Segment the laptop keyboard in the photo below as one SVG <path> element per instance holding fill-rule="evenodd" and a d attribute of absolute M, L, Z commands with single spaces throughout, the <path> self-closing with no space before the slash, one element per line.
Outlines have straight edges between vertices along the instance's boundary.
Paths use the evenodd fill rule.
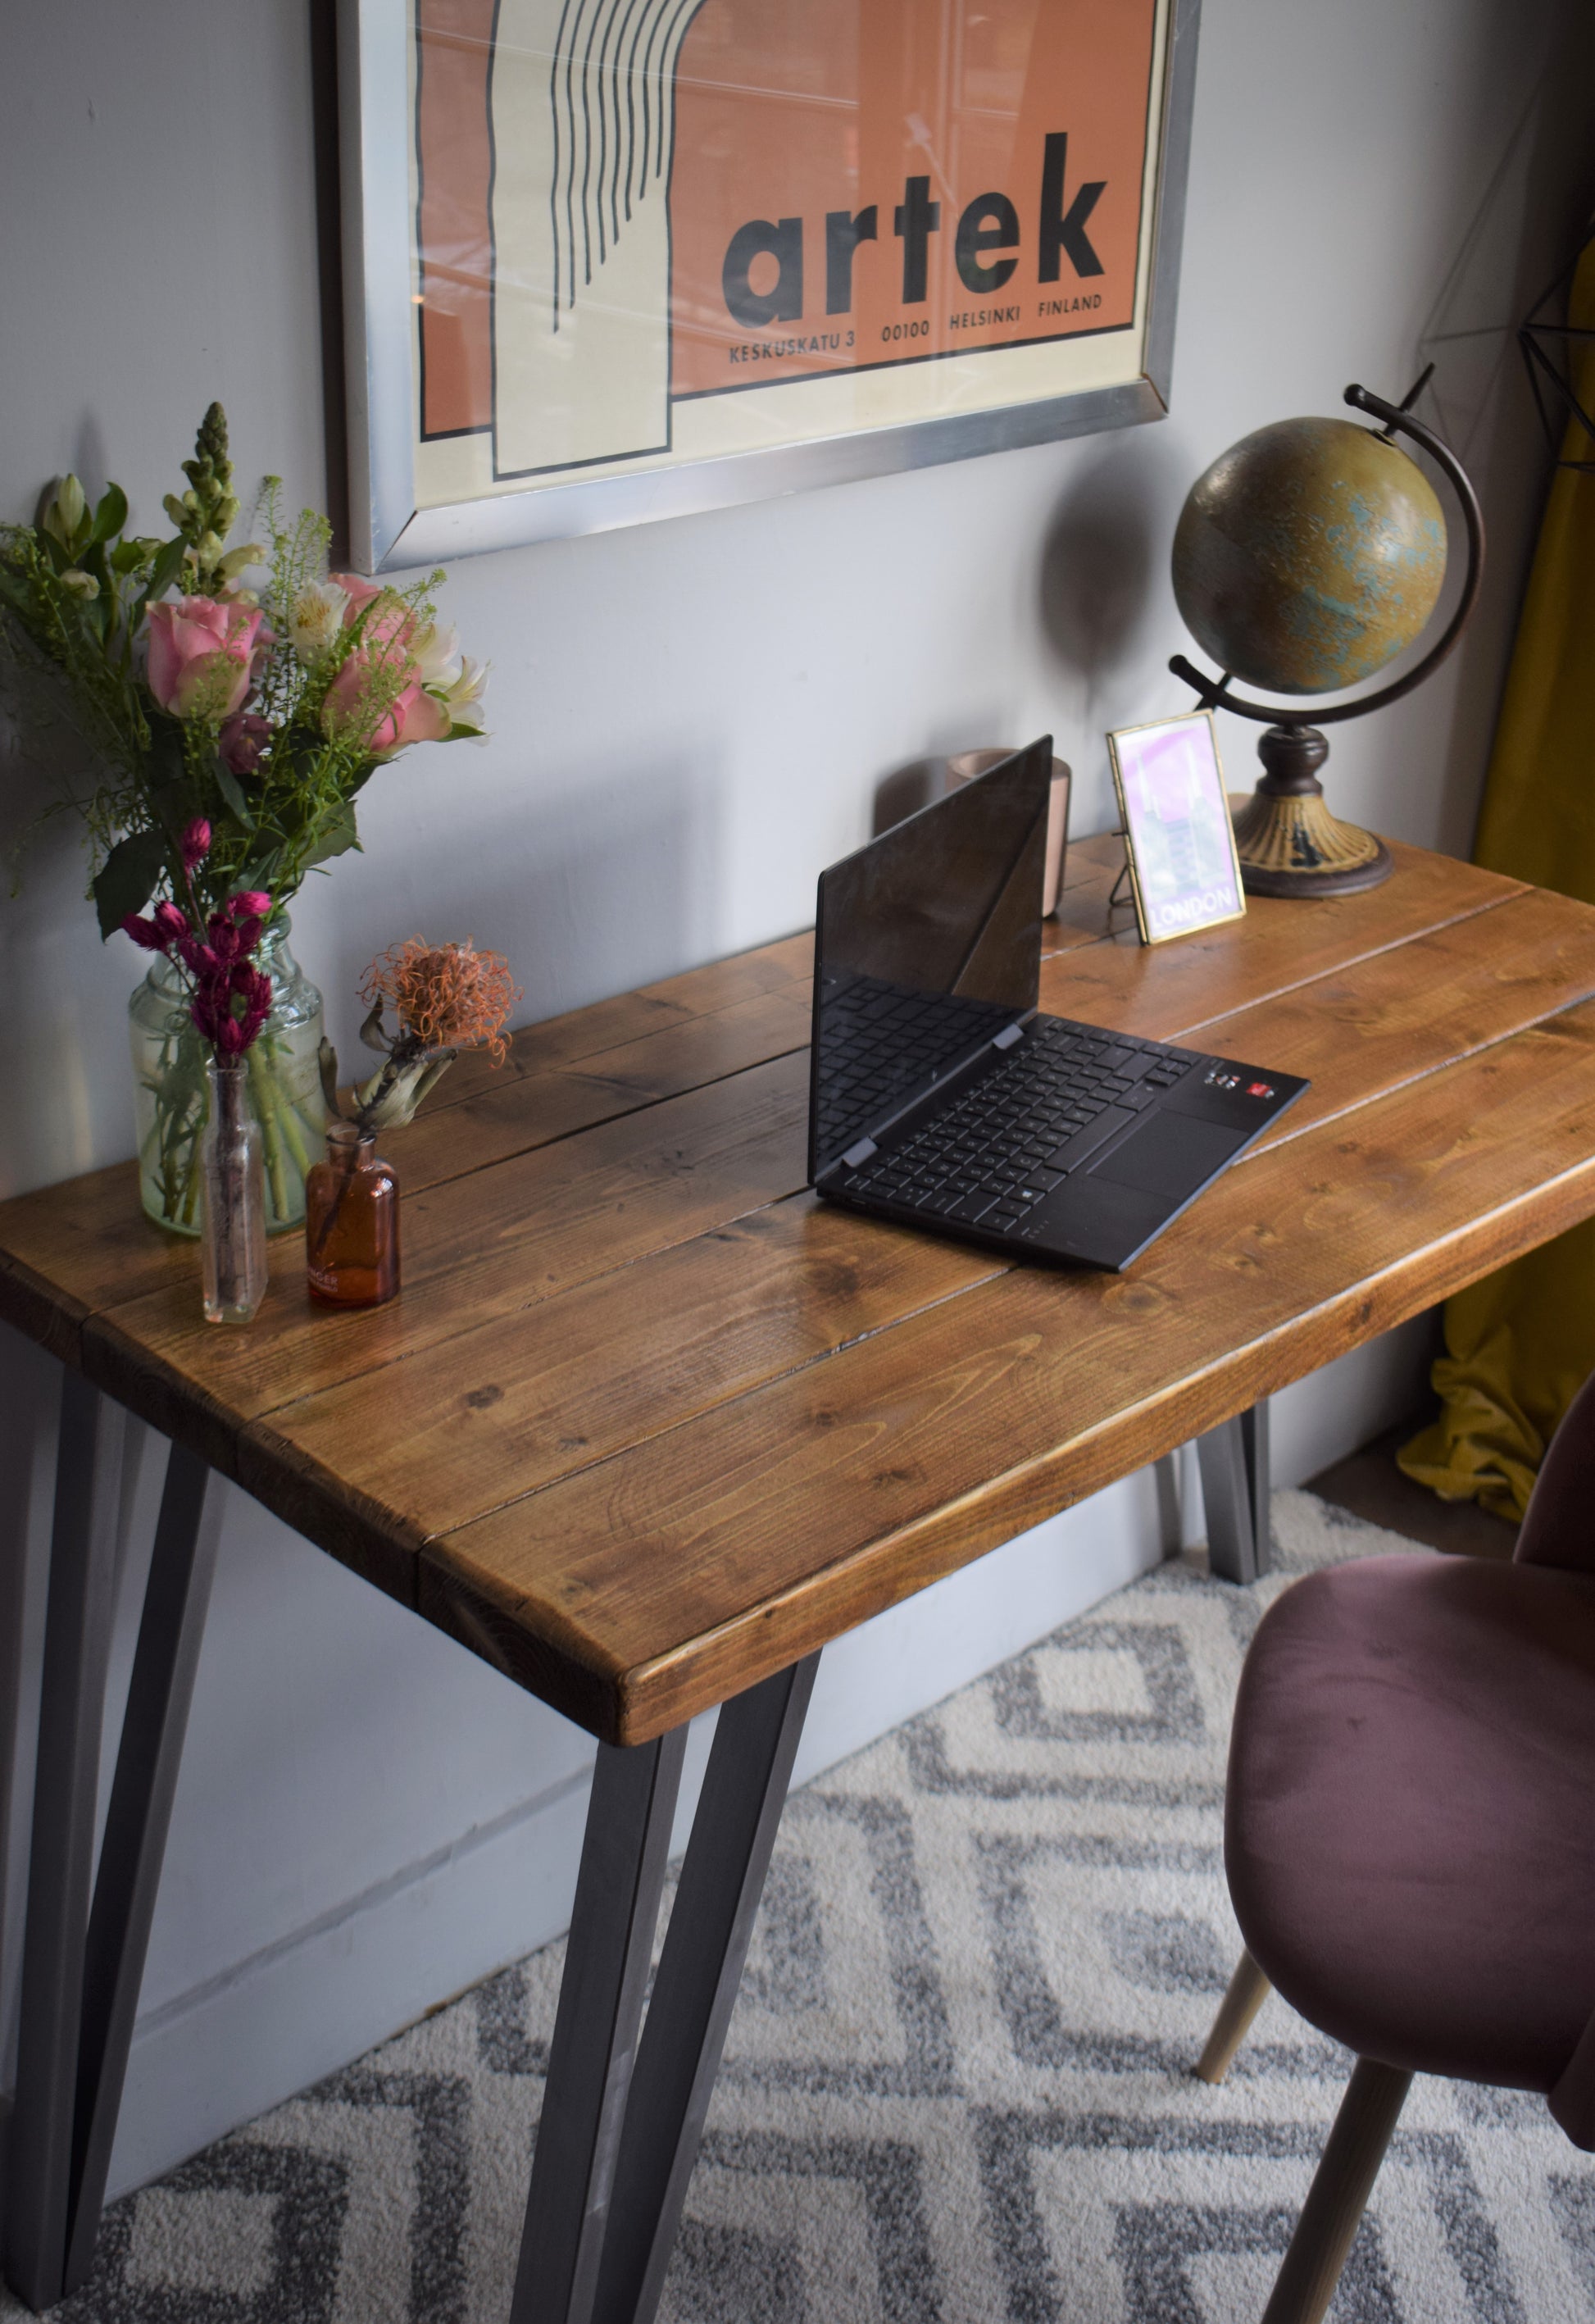
<path fill-rule="evenodd" d="M 1201 1061 L 1194 1054 L 1053 1019 L 1033 1022 L 1024 1041 L 966 1093 L 906 1139 L 847 1176 L 843 1187 L 935 1215 L 1000 1231 L 1019 1231 L 1035 1204 Z"/>
<path fill-rule="evenodd" d="M 817 1148 L 822 1156 L 841 1152 L 873 1120 L 933 1080 L 1012 1019 L 1011 1008 L 955 996 L 928 995 L 880 979 L 861 976 L 821 991 L 822 1070 L 818 1094 Z"/>

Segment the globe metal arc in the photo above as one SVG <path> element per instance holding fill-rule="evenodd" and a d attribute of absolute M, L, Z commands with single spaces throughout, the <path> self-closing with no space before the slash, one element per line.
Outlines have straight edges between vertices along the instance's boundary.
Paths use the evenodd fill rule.
<path fill-rule="evenodd" d="M 1331 816 L 1315 775 L 1329 750 L 1317 727 L 1386 707 L 1422 684 L 1453 649 L 1476 604 L 1483 574 L 1483 518 L 1469 478 L 1451 448 L 1408 410 L 1424 380 L 1399 407 L 1353 383 L 1343 400 L 1383 424 L 1377 432 L 1331 420 L 1279 423 L 1233 447 L 1193 488 L 1176 533 L 1173 568 L 1182 613 L 1203 643 L 1231 662 L 1216 680 L 1177 654 L 1168 666 L 1210 707 L 1266 724 L 1258 747 L 1266 772 L 1234 825 L 1248 891 L 1295 897 L 1345 893 L 1388 878 L 1394 862 L 1380 840 Z M 1315 708 L 1309 724 L 1301 702 L 1258 702 L 1231 690 L 1237 666 L 1299 695 L 1358 683 L 1415 641 L 1432 616 L 1444 576 L 1443 524 L 1437 499 L 1419 469 L 1382 467 L 1380 451 L 1400 432 L 1427 453 L 1452 487 L 1462 512 L 1468 557 L 1464 586 L 1445 629 L 1410 670 L 1360 698 Z"/>

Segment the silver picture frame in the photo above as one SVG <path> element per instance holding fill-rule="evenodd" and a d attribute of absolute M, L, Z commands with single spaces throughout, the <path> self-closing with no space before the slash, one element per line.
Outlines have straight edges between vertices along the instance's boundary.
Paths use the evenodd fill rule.
<path fill-rule="evenodd" d="M 1173 0 L 1168 18 L 1142 374 L 1126 383 L 701 460 L 692 465 L 614 475 L 419 508 L 415 485 L 409 0 L 337 0 L 338 134 L 351 559 L 369 575 L 411 569 L 482 553 L 611 530 L 1154 420 L 1168 411 L 1201 0 Z"/>

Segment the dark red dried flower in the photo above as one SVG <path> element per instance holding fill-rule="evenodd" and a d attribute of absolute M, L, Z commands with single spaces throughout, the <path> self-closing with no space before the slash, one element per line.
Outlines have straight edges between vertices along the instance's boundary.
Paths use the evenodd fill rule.
<path fill-rule="evenodd" d="M 176 955 L 192 980 L 191 1021 L 221 1057 L 234 1058 L 243 1055 L 258 1037 L 272 1006 L 272 981 L 252 960 L 272 909 L 272 898 L 262 891 L 240 891 L 208 918 L 203 940 L 177 905 L 162 901 L 149 919 L 132 914 L 122 924 L 125 932 L 143 948 Z"/>

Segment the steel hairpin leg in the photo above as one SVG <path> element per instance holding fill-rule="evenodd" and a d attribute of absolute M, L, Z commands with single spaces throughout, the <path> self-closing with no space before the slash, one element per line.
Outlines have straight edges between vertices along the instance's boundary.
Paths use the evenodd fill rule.
<path fill-rule="evenodd" d="M 1270 1568 L 1269 1480 L 1268 1406 L 1266 1398 L 1196 1441 L 1207 1526 L 1210 1572 L 1216 1576 L 1241 1585 L 1254 1582 Z"/>
<path fill-rule="evenodd" d="M 648 2324 L 656 2309 L 709 2102 L 819 1658 L 817 1653 L 723 1705 L 645 2026 L 638 2037 L 686 1731 L 629 1750 L 600 1746 L 539 2135 L 510 2324 Z"/>
<path fill-rule="evenodd" d="M 215 1562 L 216 1526 L 203 1523 L 210 1469 L 196 1454 L 171 1447 L 98 1866 L 93 1867 L 98 1777 L 114 1605 L 114 1458 L 117 1443 L 98 1391 L 70 1369 L 64 1374 L 24 1944 L 20 2044 L 5 2240 L 5 2275 L 31 2308 L 46 2309 L 79 2286 L 90 2269 Z"/>

